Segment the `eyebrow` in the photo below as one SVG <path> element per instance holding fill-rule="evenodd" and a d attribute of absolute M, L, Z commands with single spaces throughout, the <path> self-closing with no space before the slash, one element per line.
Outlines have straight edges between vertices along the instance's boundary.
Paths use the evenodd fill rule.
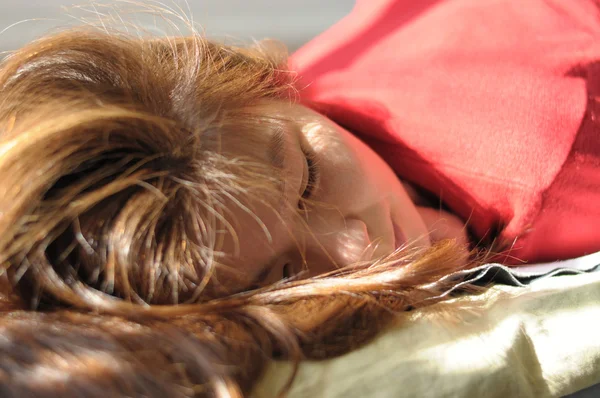
<path fill-rule="evenodd" d="M 283 169 L 285 164 L 286 135 L 284 128 L 277 128 L 273 133 L 269 139 L 267 150 L 267 154 L 270 161 L 273 166 L 279 169 Z M 266 263 L 253 280 L 251 285 L 261 287 L 261 285 L 269 274 L 271 270 L 270 264 Z M 286 181 L 284 177 L 281 179 L 280 192 L 281 196 L 279 200 L 277 211 L 280 215 L 285 208 L 286 199 L 285 194 Z"/>
<path fill-rule="evenodd" d="M 283 171 L 285 165 L 286 139 L 286 131 L 282 128 L 273 129 L 273 133 L 269 138 L 267 145 L 267 156 L 270 162 L 275 168 L 281 172 Z M 283 173 L 279 175 L 283 178 L 280 178 L 279 191 L 281 196 L 278 202 L 277 211 L 280 212 L 285 208 L 286 196 L 285 194 L 286 190 L 286 180 Z"/>
<path fill-rule="evenodd" d="M 284 167 L 285 155 L 285 135 L 282 129 L 276 129 L 270 138 L 267 151 L 269 159 L 274 166 L 280 169 Z"/>

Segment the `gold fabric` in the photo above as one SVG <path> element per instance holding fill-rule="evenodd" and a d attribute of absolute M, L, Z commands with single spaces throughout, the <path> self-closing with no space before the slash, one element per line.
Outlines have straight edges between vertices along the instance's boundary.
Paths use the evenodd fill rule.
<path fill-rule="evenodd" d="M 316 398 L 355 397 L 556 397 L 571 393 L 600 382 L 600 272 L 586 274 L 555 277 L 539 280 L 526 287 L 494 286 L 482 295 L 456 299 L 454 303 L 436 306 L 425 314 L 412 314 L 406 323 L 391 328 L 365 347 L 341 357 L 325 361 L 303 363 L 288 397 L 312 397 Z M 284 362 L 273 362 L 255 390 L 255 397 L 275 397 L 290 374 L 291 366 Z"/>

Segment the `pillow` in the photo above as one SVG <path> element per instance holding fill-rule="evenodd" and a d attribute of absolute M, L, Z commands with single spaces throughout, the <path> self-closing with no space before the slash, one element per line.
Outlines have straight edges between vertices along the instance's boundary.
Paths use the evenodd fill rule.
<path fill-rule="evenodd" d="M 600 271 L 575 275 L 556 276 L 538 279 L 523 287 L 496 285 L 481 295 L 465 296 L 432 306 L 429 310 L 406 314 L 407 319 L 401 324 L 393 326 L 365 347 L 334 359 L 315 362 L 303 362 L 288 397 L 482 397 L 525 397 L 560 396 L 574 392 L 600 382 L 600 332 L 594 326 L 600 315 Z M 291 363 L 274 361 L 254 390 L 255 397 L 275 397 L 287 380 L 292 370 Z"/>

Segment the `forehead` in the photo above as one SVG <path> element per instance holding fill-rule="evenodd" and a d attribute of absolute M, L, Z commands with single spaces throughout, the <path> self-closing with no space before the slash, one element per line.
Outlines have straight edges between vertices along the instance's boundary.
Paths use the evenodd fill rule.
<path fill-rule="evenodd" d="M 234 272 L 252 277 L 285 247 L 289 246 L 292 239 L 290 224 L 295 212 L 290 203 L 292 184 L 288 182 L 291 169 L 294 165 L 294 153 L 290 153 L 298 134 L 290 120 L 269 106 L 262 105 L 237 113 L 236 117 L 230 117 L 228 122 L 221 125 L 219 135 L 211 137 L 215 150 L 232 166 L 229 171 L 238 188 L 233 192 L 221 196 L 224 220 L 219 230 L 221 237 L 221 247 L 216 249 L 222 254 L 219 262 L 225 265 Z"/>
<path fill-rule="evenodd" d="M 272 101 L 262 101 L 256 105 L 239 110 L 234 114 L 229 114 L 227 121 L 219 122 L 216 131 L 211 134 L 210 141 L 214 144 L 214 149 L 228 159 L 242 165 L 239 171 L 246 175 L 244 178 L 258 185 L 267 180 L 276 185 L 280 203 L 286 190 L 286 182 L 298 166 L 296 149 L 299 145 L 300 132 L 290 105 Z M 259 166 L 263 168 L 259 172 L 257 167 L 252 167 L 252 172 L 243 169 L 249 166 Z"/>
<path fill-rule="evenodd" d="M 238 110 L 224 113 L 219 120 L 215 120 L 212 124 L 212 128 L 208 129 L 203 133 L 203 137 L 212 149 L 226 156 L 233 157 L 245 156 L 271 165 L 278 169 L 282 169 L 284 165 L 285 148 L 293 133 L 294 126 L 291 119 L 283 113 L 274 111 L 273 107 L 262 105 L 257 105 Z"/>

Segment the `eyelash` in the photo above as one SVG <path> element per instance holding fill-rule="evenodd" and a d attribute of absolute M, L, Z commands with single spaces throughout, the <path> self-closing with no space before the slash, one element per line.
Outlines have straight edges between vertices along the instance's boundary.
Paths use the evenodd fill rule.
<path fill-rule="evenodd" d="M 305 209 L 304 201 L 310 199 L 317 184 L 319 177 L 319 168 L 316 161 L 316 155 L 311 151 L 307 150 L 303 148 L 303 152 L 308 166 L 308 181 L 305 189 L 301 196 L 298 206 L 301 210 Z"/>

